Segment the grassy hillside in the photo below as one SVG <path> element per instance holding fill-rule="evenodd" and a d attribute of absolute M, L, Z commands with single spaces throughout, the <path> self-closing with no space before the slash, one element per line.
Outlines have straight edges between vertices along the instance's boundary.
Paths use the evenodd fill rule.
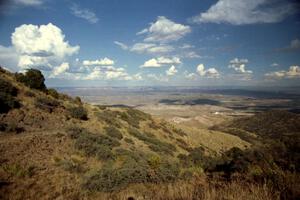
<path fill-rule="evenodd" d="M 270 170 L 275 173 L 279 172 L 286 173 L 280 169 L 281 165 L 268 158 L 268 164 L 263 160 L 270 155 L 262 153 L 262 159 L 258 159 L 257 153 L 265 151 L 254 151 L 247 142 L 232 134 L 228 129 L 233 126 L 255 136 L 266 133 L 246 128 L 262 121 L 258 121 L 246 126 L 244 122 L 235 121 L 230 125 L 223 125 L 215 130 L 195 130 L 191 128 L 185 131 L 167 122 L 135 109 L 101 106 L 94 106 L 81 102 L 80 97 L 73 98 L 46 87 L 43 83 L 43 76 L 36 71 L 31 71 L 25 75 L 12 73 L 0 69 L 0 155 L 0 199 L 125 199 L 132 197 L 139 199 L 218 199 L 223 198 L 234 199 L 242 196 L 246 199 L 271 199 L 280 197 L 282 186 L 275 187 L 272 180 L 265 186 L 263 181 L 256 181 L 255 178 L 267 179 L 265 171 Z M 245 182 L 239 179 L 244 176 L 250 179 Z M 299 131 L 296 127 L 288 130 Z M 290 120 L 290 116 L 285 117 Z M 281 178 L 287 176 L 277 176 Z"/>
<path fill-rule="evenodd" d="M 232 127 L 244 130 L 250 132 L 255 133 L 262 137 L 274 137 L 279 136 L 283 134 L 290 133 L 295 133 L 300 131 L 300 116 L 296 114 L 286 111 L 282 111 L 276 110 L 278 111 L 271 111 L 260 113 L 254 116 L 244 118 L 233 121 L 226 126 L 231 127 Z"/>

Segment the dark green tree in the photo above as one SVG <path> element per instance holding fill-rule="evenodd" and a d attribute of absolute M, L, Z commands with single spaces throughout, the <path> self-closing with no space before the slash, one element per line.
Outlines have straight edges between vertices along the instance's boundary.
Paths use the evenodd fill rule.
<path fill-rule="evenodd" d="M 26 74 L 17 73 L 16 76 L 17 81 L 24 83 L 27 86 L 34 89 L 43 90 L 41 91 L 46 90 L 46 89 L 45 82 L 44 84 L 45 79 L 43 75 L 40 70 L 34 69 L 29 69 L 24 73 Z"/>

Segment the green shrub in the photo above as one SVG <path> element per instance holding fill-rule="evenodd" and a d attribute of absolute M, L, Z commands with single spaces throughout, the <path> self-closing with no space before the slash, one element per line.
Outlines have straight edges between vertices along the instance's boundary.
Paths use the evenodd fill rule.
<path fill-rule="evenodd" d="M 130 108 L 130 109 L 127 110 L 127 113 L 133 118 L 139 120 L 149 120 L 151 119 L 151 115 L 150 115 L 139 110 Z"/>
<path fill-rule="evenodd" d="M 122 189 L 123 188 L 132 183 L 140 183 L 147 182 L 147 175 L 148 177 L 147 169 L 143 168 L 144 167 L 139 165 L 135 165 L 131 167 L 118 169 L 108 168 L 101 169 L 100 171 L 93 175 L 89 177 L 88 178 L 83 185 L 84 188 L 93 191 L 110 192 Z"/>
<path fill-rule="evenodd" d="M 170 182 L 174 181 L 179 178 L 180 169 L 178 163 L 172 162 L 174 163 L 168 162 L 162 162 L 158 170 L 155 171 L 156 173 L 157 178 L 158 182 Z"/>
<path fill-rule="evenodd" d="M 82 120 L 88 120 L 88 115 L 87 111 L 84 107 L 80 106 L 78 107 L 72 107 L 68 109 L 69 113 L 70 113 L 71 117 Z"/>
<path fill-rule="evenodd" d="M 151 168 L 148 163 L 145 157 L 141 157 L 141 158 L 137 160 L 132 158 L 133 157 L 129 157 L 124 161 L 123 165 L 118 168 L 106 167 L 88 177 L 84 182 L 83 187 L 91 191 L 95 191 L 110 192 L 120 190 L 125 187 L 131 184 L 144 183 L 154 183 L 171 182 L 177 179 L 179 173 L 179 169 L 176 163 L 163 162 L 158 164 L 155 169 Z"/>
<path fill-rule="evenodd" d="M 47 97 L 39 97 L 35 99 L 35 106 L 40 109 L 44 110 L 50 113 L 54 111 L 53 110 L 59 106 L 60 106 L 59 100 L 58 102 L 57 100 Z"/>
<path fill-rule="evenodd" d="M 204 169 L 205 170 L 211 168 L 215 161 L 213 158 L 205 155 L 205 151 L 203 147 L 198 147 L 191 150 L 188 155 L 180 154 L 177 156 L 180 161 L 181 165 L 184 167 L 200 167 Z"/>
<path fill-rule="evenodd" d="M 18 92 L 18 89 L 11 84 L 11 83 L 1 78 L 0 79 L 0 91 L 1 93 L 5 93 L 10 95 L 13 96 L 17 96 Z"/>
<path fill-rule="evenodd" d="M 173 152 L 176 151 L 176 147 L 173 145 L 169 143 L 163 142 L 154 137 L 150 137 L 145 134 L 140 133 L 137 129 L 131 128 L 127 132 L 140 140 L 146 142 L 144 143 L 148 144 L 149 148 L 154 151 L 160 153 L 166 153 L 170 155 L 173 155 Z"/>
<path fill-rule="evenodd" d="M 162 162 L 160 157 L 158 156 L 150 156 L 152 157 L 148 158 L 148 162 L 149 166 L 153 169 L 158 169 L 160 167 L 161 163 Z"/>
<path fill-rule="evenodd" d="M 140 122 L 146 120 L 151 119 L 151 117 L 150 115 L 138 110 L 129 108 L 126 112 L 120 112 L 120 118 L 125 121 L 131 126 L 136 127 L 134 128 L 139 128 Z"/>
<path fill-rule="evenodd" d="M 115 157 L 114 152 L 113 154 L 112 149 L 105 145 L 98 145 L 97 150 L 96 157 L 100 160 L 113 160 Z"/>
<path fill-rule="evenodd" d="M 47 89 L 47 94 L 51 96 L 56 99 L 60 98 L 59 97 L 59 93 L 55 90 L 56 89 L 51 88 Z"/>
<path fill-rule="evenodd" d="M 116 148 L 115 151 L 116 156 L 120 156 L 125 157 L 129 159 L 131 159 L 137 162 L 140 162 L 144 161 L 146 156 L 143 152 L 139 151 L 131 151 L 127 149 L 120 148 Z"/>
<path fill-rule="evenodd" d="M 43 75 L 40 70 L 34 69 L 28 69 L 25 73 L 25 74 L 20 73 L 16 73 L 15 76 L 17 80 L 18 81 L 25 84 L 27 86 L 34 89 L 42 90 L 42 91 L 46 90 L 46 87 L 44 83 L 45 79 Z"/>
<path fill-rule="evenodd" d="M 125 112 L 121 112 L 123 113 L 120 113 L 120 118 L 124 121 L 125 121 L 131 126 L 137 128 L 139 128 L 139 120 L 133 118 Z"/>
<path fill-rule="evenodd" d="M 17 88 L 15 87 L 9 82 L 1 78 L 0 79 L 0 113 L 6 113 L 10 110 L 14 108 L 18 108 L 20 107 L 20 103 L 18 101 L 15 97 L 17 96 L 18 92 Z"/>
<path fill-rule="evenodd" d="M 72 139 L 75 139 L 75 148 L 76 148 L 83 151 L 87 156 L 92 156 L 102 160 L 106 160 L 113 159 L 114 155 L 112 151 L 112 148 L 119 146 L 120 144 L 117 140 L 108 136 L 104 135 L 100 135 L 91 133 L 84 129 L 80 128 L 78 128 L 78 129 L 74 127 L 75 128 L 69 128 L 67 131 L 69 135 Z"/>
<path fill-rule="evenodd" d="M 76 127 L 69 127 L 66 131 L 72 140 L 73 139 L 77 139 L 83 134 L 85 134 L 86 130 L 83 128 L 75 126 Z"/>
<path fill-rule="evenodd" d="M 105 110 L 101 112 L 97 112 L 96 115 L 99 120 L 103 121 L 109 125 L 112 126 L 119 128 L 121 127 L 121 126 L 118 119 L 117 119 L 120 112 L 107 110 Z"/>
<path fill-rule="evenodd" d="M 122 133 L 119 131 L 120 130 L 112 126 L 109 126 L 105 128 L 105 130 L 108 136 L 109 135 L 110 137 L 117 138 L 119 140 L 121 140 L 123 137 Z"/>
<path fill-rule="evenodd" d="M 0 92 L 0 113 L 7 113 L 9 111 L 14 108 L 18 108 L 20 107 L 20 103 L 18 102 L 16 98 L 8 94 Z"/>

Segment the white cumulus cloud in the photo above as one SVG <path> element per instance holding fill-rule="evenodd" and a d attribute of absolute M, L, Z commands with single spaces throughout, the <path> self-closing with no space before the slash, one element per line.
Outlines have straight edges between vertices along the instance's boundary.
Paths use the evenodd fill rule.
<path fill-rule="evenodd" d="M 187 79 L 191 80 L 195 80 L 197 78 L 197 74 L 193 73 L 190 73 L 187 71 L 184 72 L 184 77 Z"/>
<path fill-rule="evenodd" d="M 85 60 L 83 61 L 83 65 L 88 66 L 96 65 L 103 66 L 109 66 L 114 65 L 114 61 L 106 57 L 105 58 L 98 60 Z"/>
<path fill-rule="evenodd" d="M 19 61 L 18 66 L 21 68 L 27 68 L 32 67 L 39 68 L 45 70 L 51 70 L 55 66 L 63 62 L 65 58 L 74 54 L 79 51 L 79 46 L 72 46 L 65 40 L 65 36 L 62 32 L 60 28 L 50 23 L 46 25 L 39 26 L 28 24 L 30 25 L 25 24 L 17 27 L 11 37 L 13 46 L 19 56 Z"/>
<path fill-rule="evenodd" d="M 163 16 L 159 16 L 156 21 L 156 22 L 150 24 L 150 27 L 142 30 L 143 31 L 138 32 L 137 35 L 141 35 L 146 34 L 146 36 L 144 39 L 145 42 L 158 42 L 165 43 L 178 40 L 185 36 L 187 34 L 191 32 L 191 28 L 187 25 L 176 23 L 170 20 Z"/>
<path fill-rule="evenodd" d="M 220 76 L 220 74 L 217 69 L 213 68 L 209 68 L 206 70 L 203 64 L 200 64 L 198 65 L 196 70 L 198 74 L 202 77 L 213 78 L 219 78 Z"/>
<path fill-rule="evenodd" d="M 250 70 L 246 70 L 246 64 L 248 64 L 248 59 L 241 59 L 236 58 L 232 59 L 229 63 L 229 66 L 227 67 L 234 69 L 237 73 L 246 74 L 250 74 L 254 73 Z"/>
<path fill-rule="evenodd" d="M 157 67 L 162 67 L 168 65 L 176 65 L 181 64 L 181 62 L 180 58 L 176 57 L 170 57 L 172 58 L 164 57 L 160 57 L 156 58 L 153 58 L 146 61 L 145 62 L 143 65 L 141 65 L 142 68 Z"/>
<path fill-rule="evenodd" d="M 295 65 L 296 66 L 290 66 L 288 70 L 283 70 L 267 73 L 265 75 L 266 78 L 269 79 L 282 79 L 286 78 L 291 79 L 296 78 L 300 78 L 300 67 Z"/>
<path fill-rule="evenodd" d="M 166 73 L 168 76 L 172 76 L 175 75 L 178 71 L 174 65 L 172 65 L 167 71 L 166 69 Z"/>
<path fill-rule="evenodd" d="M 294 4 L 287 1 L 281 0 L 274 1 L 270 0 L 219 0 L 216 4 L 212 5 L 207 11 L 200 14 L 192 18 L 192 22 L 199 23 L 227 23 L 235 25 L 251 24 L 262 23 L 272 23 L 279 22 L 283 20 L 288 16 L 296 12 L 296 7 Z"/>
<path fill-rule="evenodd" d="M 140 54 L 144 53 L 151 54 L 161 54 L 171 52 L 174 50 L 174 47 L 170 45 L 161 44 L 149 43 L 135 43 L 130 49 L 131 52 L 139 53 Z"/>
<path fill-rule="evenodd" d="M 48 77 L 52 78 L 57 76 L 65 72 L 69 69 L 69 63 L 65 62 L 61 64 L 61 65 L 54 68 L 51 75 Z"/>

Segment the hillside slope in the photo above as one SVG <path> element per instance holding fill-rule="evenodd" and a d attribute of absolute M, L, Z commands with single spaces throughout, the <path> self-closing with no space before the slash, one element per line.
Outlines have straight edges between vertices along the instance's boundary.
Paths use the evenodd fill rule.
<path fill-rule="evenodd" d="M 94 106 L 84 103 L 78 98 L 72 98 L 66 95 L 57 93 L 55 90 L 44 88 L 43 84 L 36 86 L 29 81 L 21 74 L 14 75 L 7 71 L 0 69 L 0 101 L 1 105 L 0 124 L 0 199 L 52 199 L 61 198 L 65 199 L 94 198 L 88 192 L 108 192 L 121 190 L 132 184 L 147 183 L 164 183 L 171 182 L 191 171 L 190 167 L 180 167 L 180 157 L 187 156 L 193 152 L 198 152 L 199 156 L 206 154 L 217 155 L 220 149 L 225 150 L 235 146 L 243 148 L 249 144 L 235 136 L 225 135 L 237 143 L 227 142 L 224 147 L 222 140 L 213 143 L 211 149 L 208 144 L 203 146 L 208 140 L 201 140 L 201 136 L 196 132 L 186 133 L 173 125 L 137 110 L 128 108 L 117 108 L 102 106 Z M 209 134 L 221 134 L 213 131 Z M 210 137 L 206 134 L 203 138 Z"/>

